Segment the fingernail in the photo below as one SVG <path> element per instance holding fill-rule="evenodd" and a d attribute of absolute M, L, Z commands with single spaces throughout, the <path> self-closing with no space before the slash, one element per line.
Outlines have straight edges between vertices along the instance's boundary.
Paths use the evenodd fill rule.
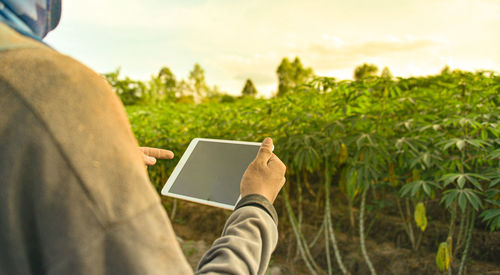
<path fill-rule="evenodd" d="M 266 137 L 263 142 L 263 144 L 270 144 L 272 142 L 271 138 L 267 137 Z"/>
<path fill-rule="evenodd" d="M 152 162 L 156 162 L 156 159 L 153 157 L 148 157 L 149 161 Z"/>

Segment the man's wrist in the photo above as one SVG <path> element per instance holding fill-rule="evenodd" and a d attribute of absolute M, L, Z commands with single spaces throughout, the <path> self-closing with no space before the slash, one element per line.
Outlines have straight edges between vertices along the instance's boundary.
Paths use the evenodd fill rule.
<path fill-rule="evenodd" d="M 258 194 L 248 194 L 250 195 L 245 195 L 237 204 L 234 210 L 247 206 L 252 206 L 260 208 L 269 214 L 277 226 L 278 224 L 278 216 L 276 211 L 274 207 L 268 199 L 262 195 Z"/>

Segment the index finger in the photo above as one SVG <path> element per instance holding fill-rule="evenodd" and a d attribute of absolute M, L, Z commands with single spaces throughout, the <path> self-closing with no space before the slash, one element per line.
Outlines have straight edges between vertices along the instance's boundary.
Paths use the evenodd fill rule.
<path fill-rule="evenodd" d="M 145 155 L 159 159 L 171 159 L 174 157 L 174 153 L 172 151 L 168 150 L 155 148 L 149 147 L 140 147 L 140 149 Z"/>

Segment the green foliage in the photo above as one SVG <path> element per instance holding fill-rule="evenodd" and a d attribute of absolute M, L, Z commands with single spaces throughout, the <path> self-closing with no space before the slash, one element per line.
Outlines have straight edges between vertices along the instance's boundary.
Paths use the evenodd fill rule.
<path fill-rule="evenodd" d="M 231 102 L 235 100 L 235 97 L 220 91 L 217 86 L 209 87 L 206 82 L 203 68 L 197 62 L 191 71 L 187 80 L 183 79 L 178 81 L 172 71 L 167 67 L 162 67 L 157 75 L 152 76 L 149 81 L 143 81 L 133 80 L 128 77 L 120 78 L 120 68 L 114 71 L 103 75 L 108 82 L 114 89 L 117 94 L 125 105 L 143 105 L 154 104 L 165 101 L 191 104 L 203 102 Z"/>
<path fill-rule="evenodd" d="M 444 208 L 450 208 L 456 203 L 463 212 L 469 207 L 477 211 L 485 211 L 497 207 L 499 173 L 500 121 L 499 95 L 500 77 L 488 72 L 473 73 L 453 71 L 450 76 L 439 75 L 427 77 L 400 79 L 388 82 L 379 77 L 368 82 L 348 81 L 338 82 L 330 78 L 318 78 L 303 85 L 304 93 L 291 93 L 271 99 L 238 98 L 221 96 L 219 100 L 206 102 L 196 105 L 159 101 L 151 105 L 128 106 L 127 110 L 135 133 L 141 145 L 169 148 L 175 152 L 177 160 L 192 138 L 199 137 L 260 141 L 268 135 L 275 139 L 277 153 L 287 165 L 291 174 L 308 174 L 312 177 L 322 177 L 325 162 L 331 162 L 332 173 L 343 173 L 345 193 L 352 199 L 365 188 L 371 185 L 383 190 L 420 201 L 436 198 L 440 200 Z M 154 184 L 158 187 L 164 183 L 177 161 L 161 162 L 150 171 Z M 498 225 L 497 216 L 489 211 L 482 215 L 484 221 L 491 225 Z"/>
<path fill-rule="evenodd" d="M 391 72 L 388 67 L 384 67 L 382 71 L 381 72 L 380 77 L 383 79 L 390 80 L 394 78 Z"/>
<path fill-rule="evenodd" d="M 421 231 L 425 231 L 426 228 L 428 223 L 427 219 L 425 206 L 424 203 L 420 202 L 419 202 L 415 208 L 414 214 L 414 218 L 417 225 L 421 230 Z"/>
<path fill-rule="evenodd" d="M 176 96 L 177 88 L 177 81 L 175 76 L 168 67 L 163 67 L 156 76 L 151 77 L 149 84 L 149 92 L 146 97 L 146 98 L 141 101 L 145 101 L 149 103 L 156 101 L 163 101 L 165 100 L 170 101 L 175 100 Z"/>
<path fill-rule="evenodd" d="M 400 190 L 400 195 L 403 197 L 407 196 L 410 197 L 420 198 L 423 194 L 430 198 L 433 194 L 433 189 L 439 188 L 441 187 L 437 184 L 429 181 L 417 180 L 418 181 L 413 181 L 402 186 Z"/>
<path fill-rule="evenodd" d="M 305 68 L 297 56 L 292 63 L 287 58 L 283 58 L 280 64 L 277 69 L 278 81 L 278 91 L 277 96 L 282 96 L 295 91 L 302 85 L 307 83 L 313 79 L 314 75 L 312 68 Z"/>
<path fill-rule="evenodd" d="M 146 93 L 148 92 L 147 86 L 143 82 L 131 80 L 128 76 L 124 79 L 120 79 L 120 73 L 121 69 L 119 68 L 113 72 L 109 73 L 103 75 L 108 82 L 114 89 L 124 104 L 127 105 L 135 104 L 139 102 L 146 97 Z"/>
<path fill-rule="evenodd" d="M 492 209 L 488 209 L 483 212 L 480 216 L 483 221 L 487 223 L 491 231 L 500 229 L 500 171 L 500 167 L 496 169 L 492 169 L 492 172 L 488 175 L 491 179 L 490 183 L 487 190 L 485 191 L 486 197 L 485 201 L 493 207 Z M 493 155 L 493 159 L 494 158 L 498 160 L 498 156 L 495 154 L 500 150 L 495 150 Z"/>
<path fill-rule="evenodd" d="M 334 178 L 339 180 L 338 185 L 352 207 L 355 200 L 364 199 L 369 188 L 375 188 L 377 192 L 398 195 L 404 198 L 408 209 L 416 205 L 414 217 L 422 232 L 428 226 L 423 205 L 428 200 L 439 200 L 443 208 L 455 213 L 458 208 L 471 222 L 477 213 L 481 213 L 482 221 L 493 230 L 500 228 L 500 100 L 500 76 L 490 72 L 478 72 L 448 71 L 437 76 L 389 79 L 372 75 L 368 81 L 337 81 L 332 78 L 319 77 L 309 81 L 299 81 L 291 73 L 300 61 L 291 63 L 285 58 L 278 69 L 282 90 L 279 97 L 260 99 L 246 96 L 240 98 L 219 94 L 196 105 L 192 104 L 194 97 L 176 97 L 176 101 L 156 100 L 153 104 L 130 106 L 126 108 L 135 134 L 142 146 L 153 146 L 171 149 L 177 154 L 173 161 L 161 161 L 149 170 L 153 183 L 159 189 L 163 185 L 192 138 L 201 137 L 253 141 L 261 141 L 268 135 L 275 140 L 275 152 L 287 165 L 288 175 L 303 179 L 303 185 L 290 185 L 289 189 L 296 188 L 298 196 L 290 196 L 291 200 L 302 200 L 302 186 L 306 187 L 310 199 L 317 199 L 321 185 L 328 186 Z M 446 254 L 441 247 L 436 259 L 443 270 L 449 266 L 451 243 Z M 117 90 L 122 89 L 123 83 L 116 80 L 119 73 L 107 77 Z M 304 236 L 299 226 L 294 226 L 297 236 Z M 471 235 L 475 224 L 466 229 Z M 411 234 L 411 223 L 405 227 Z M 405 216 L 411 221 L 411 211 Z M 310 184 L 307 179 L 318 179 Z M 177 86 L 182 85 L 183 81 L 177 81 Z M 292 203 L 286 211 L 292 211 Z M 179 103 L 181 99 L 190 104 Z"/>
<path fill-rule="evenodd" d="M 363 63 L 363 64 L 356 67 L 354 71 L 354 79 L 357 80 L 361 80 L 370 77 L 375 77 L 379 69 L 376 65 L 372 64 Z M 387 74 L 388 68 L 385 73 L 385 77 L 387 77 L 388 73 Z M 384 70 L 386 69 L 385 67 Z M 390 70 L 389 73 L 390 75 Z"/>
<path fill-rule="evenodd" d="M 441 75 L 449 75 L 451 74 L 451 70 L 449 66 L 447 64 L 441 71 Z"/>
<path fill-rule="evenodd" d="M 253 83 L 250 79 L 247 79 L 245 85 L 242 90 L 241 94 L 244 96 L 246 96 L 255 97 L 257 94 L 258 93 Z"/>
<path fill-rule="evenodd" d="M 436 263 L 440 271 L 444 271 L 448 270 L 451 262 L 451 259 L 450 254 L 451 254 L 449 246 L 447 242 L 441 242 L 438 248 L 438 251 L 436 257 Z"/>
<path fill-rule="evenodd" d="M 208 87 L 206 83 L 205 77 L 205 73 L 202 67 L 197 63 L 193 67 L 192 71 L 190 71 L 188 79 L 191 85 L 190 86 L 191 91 L 195 98 L 200 98 L 206 96 L 208 91 Z"/>
<path fill-rule="evenodd" d="M 485 211 L 481 214 L 481 216 L 483 219 L 483 221 L 487 222 L 491 230 L 492 231 L 500 228 L 500 209 L 496 208 L 498 209 L 489 209 Z"/>

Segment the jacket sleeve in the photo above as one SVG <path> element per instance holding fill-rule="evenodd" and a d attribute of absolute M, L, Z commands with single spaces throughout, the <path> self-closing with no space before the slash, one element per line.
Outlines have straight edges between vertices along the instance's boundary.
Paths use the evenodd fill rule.
<path fill-rule="evenodd" d="M 277 224 L 274 219 L 277 217 L 274 207 L 263 197 L 259 195 L 249 195 L 241 200 L 236 209 L 229 218 L 226 223 L 221 237 L 216 240 L 200 261 L 196 274 L 264 274 L 266 270 L 272 254 L 277 244 L 278 236 Z"/>

